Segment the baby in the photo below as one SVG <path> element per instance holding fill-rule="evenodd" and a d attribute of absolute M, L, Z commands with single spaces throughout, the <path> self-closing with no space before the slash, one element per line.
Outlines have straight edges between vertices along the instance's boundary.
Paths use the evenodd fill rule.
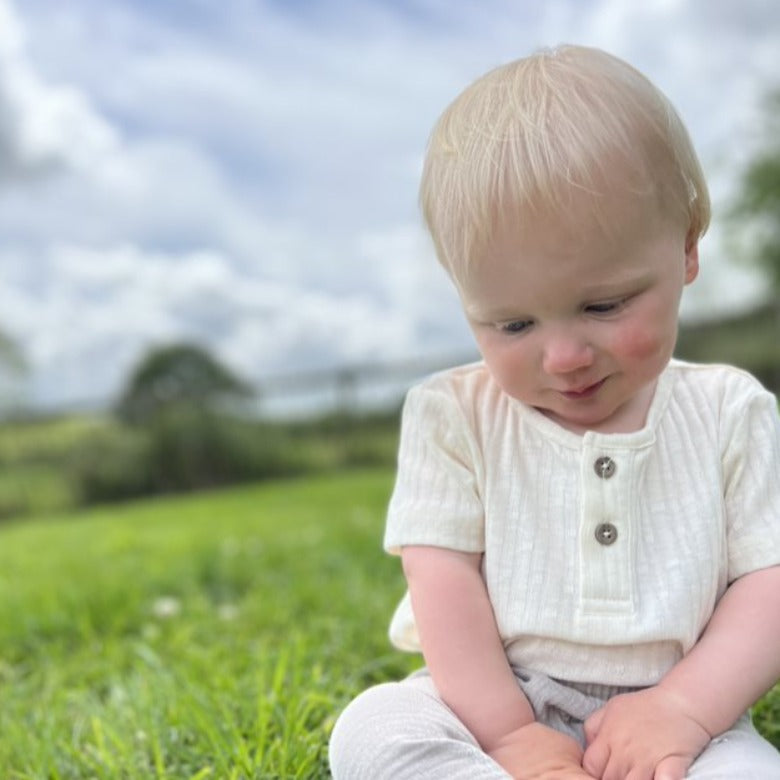
<path fill-rule="evenodd" d="M 393 778 L 599 778 L 603 780 L 779 780 L 780 754 L 754 731 L 746 710 L 780 678 L 780 422 L 775 399 L 750 376 L 734 367 L 693 365 L 673 359 L 681 294 L 698 274 L 698 242 L 710 220 L 707 186 L 686 130 L 670 103 L 645 77 L 623 61 L 595 49 L 565 45 L 500 67 L 469 86 L 442 115 L 429 142 L 421 189 L 422 208 L 440 260 L 455 284 L 484 361 L 438 374 L 409 391 L 404 409 L 397 481 L 388 512 L 385 549 L 401 558 L 409 590 L 393 618 L 390 637 L 399 648 L 422 652 L 427 666 L 404 681 L 371 687 L 348 706 L 334 728 L 329 751 L 336 780 Z"/>

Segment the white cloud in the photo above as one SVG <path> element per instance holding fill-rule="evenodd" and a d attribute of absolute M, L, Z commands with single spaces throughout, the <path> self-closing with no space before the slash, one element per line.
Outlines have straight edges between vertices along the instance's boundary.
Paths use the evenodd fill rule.
<path fill-rule="evenodd" d="M 110 126 L 92 110 L 86 97 L 77 89 L 69 86 L 57 87 L 44 84 L 37 76 L 25 56 L 25 37 L 21 24 L 9 2 L 0 3 L 0 179 L 40 175 L 52 168 L 63 166 L 84 170 L 98 161 L 104 152 L 117 141 Z"/>

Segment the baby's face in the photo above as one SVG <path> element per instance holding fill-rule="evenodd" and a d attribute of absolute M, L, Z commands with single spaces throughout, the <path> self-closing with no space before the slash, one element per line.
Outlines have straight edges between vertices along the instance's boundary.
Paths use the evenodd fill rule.
<path fill-rule="evenodd" d="M 492 249 L 474 270 L 471 278 L 460 290 L 463 304 L 488 369 L 506 393 L 532 406 L 565 427 L 575 431 L 626 432 L 642 428 L 658 376 L 672 355 L 677 335 L 678 309 L 683 287 L 697 277 L 698 259 L 696 243 L 688 246 L 680 228 L 640 213 L 626 214 L 619 234 L 609 238 L 592 223 L 575 223 L 563 231 L 553 218 L 535 221 L 532 234 L 520 236 L 509 228 L 497 236 Z"/>

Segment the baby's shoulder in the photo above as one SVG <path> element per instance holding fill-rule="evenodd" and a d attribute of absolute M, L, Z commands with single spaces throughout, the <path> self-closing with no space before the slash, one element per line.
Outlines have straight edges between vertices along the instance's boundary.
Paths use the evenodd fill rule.
<path fill-rule="evenodd" d="M 464 426 L 469 429 L 484 428 L 487 421 L 502 417 L 511 412 L 512 403 L 493 379 L 484 363 L 480 361 L 450 368 L 428 376 L 413 386 L 407 393 L 404 405 L 404 417 L 411 422 L 421 419 L 439 418 L 448 426 Z"/>
<path fill-rule="evenodd" d="M 715 437 L 722 443 L 732 440 L 739 430 L 747 430 L 752 424 L 776 428 L 779 424 L 777 400 L 758 380 L 747 371 L 730 365 L 718 364 L 698 364 L 674 361 L 669 367 L 672 378 L 671 407 L 677 412 L 670 417 L 686 428 L 687 434 L 698 439 L 709 434 Z"/>
<path fill-rule="evenodd" d="M 496 395 L 500 391 L 483 361 L 478 361 L 453 367 L 437 372 L 426 377 L 411 387 L 407 394 L 407 401 L 435 397 L 442 399 L 449 399 L 455 403 L 470 405 L 477 399 Z"/>
<path fill-rule="evenodd" d="M 676 359 L 671 361 L 668 370 L 674 377 L 675 394 L 685 397 L 686 391 L 693 396 L 704 396 L 717 403 L 742 399 L 746 401 L 757 396 L 771 395 L 756 378 L 746 370 L 727 364 L 699 364 Z"/>

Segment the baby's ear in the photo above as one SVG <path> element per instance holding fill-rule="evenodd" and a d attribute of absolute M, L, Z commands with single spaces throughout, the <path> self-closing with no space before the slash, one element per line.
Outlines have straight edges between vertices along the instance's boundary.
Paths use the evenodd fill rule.
<path fill-rule="evenodd" d="M 690 234 L 686 237 L 685 254 L 685 284 L 689 284 L 695 280 L 698 275 L 699 269 L 698 242 L 698 238 Z"/>

